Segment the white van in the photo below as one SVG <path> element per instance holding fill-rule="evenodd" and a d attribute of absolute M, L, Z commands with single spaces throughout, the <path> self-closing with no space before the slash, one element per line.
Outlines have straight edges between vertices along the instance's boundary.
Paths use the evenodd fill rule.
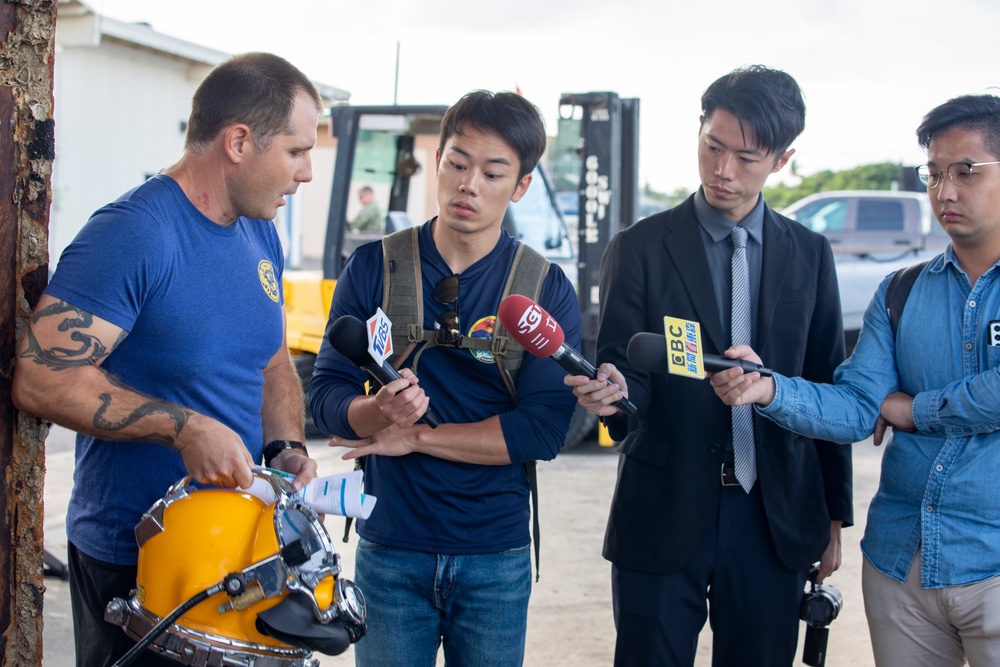
<path fill-rule="evenodd" d="M 857 341 L 865 312 L 879 284 L 889 273 L 909 265 L 929 259 L 943 251 L 951 240 L 933 217 L 927 193 L 903 191 L 826 191 L 807 196 L 780 212 L 828 238 L 834 251 L 839 285 L 846 346 L 849 354 Z"/>

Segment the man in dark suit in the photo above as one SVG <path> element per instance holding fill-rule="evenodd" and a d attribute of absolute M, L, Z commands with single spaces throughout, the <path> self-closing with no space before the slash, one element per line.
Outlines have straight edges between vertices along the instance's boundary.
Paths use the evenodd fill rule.
<path fill-rule="evenodd" d="M 615 665 L 693 665 L 699 633 L 708 617 L 713 631 L 713 665 L 790 666 L 796 658 L 799 606 L 810 566 L 818 561 L 820 581 L 840 566 L 840 528 L 853 524 L 851 448 L 800 437 L 750 413 L 735 447 L 732 409 L 717 399 L 709 382 L 633 368 L 627 360 L 627 344 L 636 332 L 664 333 L 664 315 L 701 322 L 703 351 L 718 354 L 730 346 L 732 320 L 743 320 L 731 308 L 733 282 L 749 284 L 747 332 L 768 368 L 827 383 L 844 355 L 840 302 L 832 253 L 827 239 L 770 210 L 760 193 L 769 174 L 779 171 L 795 152 L 788 148 L 804 127 L 804 104 L 797 82 L 786 73 L 756 66 L 734 71 L 713 82 L 703 95 L 698 150 L 701 189 L 676 208 L 651 216 L 622 231 L 611 242 L 602 261 L 597 380 L 568 375 L 580 403 L 604 420 L 622 452 L 603 554 L 612 564 L 612 588 L 617 637 Z M 745 274 L 730 273 L 735 244 L 730 237 L 745 238 Z M 637 417 L 627 418 L 613 404 L 626 395 L 640 408 Z M 742 464 L 738 452 L 749 437 Z"/>

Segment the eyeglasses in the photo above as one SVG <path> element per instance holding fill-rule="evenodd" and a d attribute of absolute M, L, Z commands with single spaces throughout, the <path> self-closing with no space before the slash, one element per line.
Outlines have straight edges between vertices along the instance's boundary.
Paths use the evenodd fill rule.
<path fill-rule="evenodd" d="M 435 300 L 450 308 L 435 320 L 435 337 L 438 345 L 455 345 L 460 336 L 459 311 L 459 288 L 460 282 L 458 273 L 443 278 L 435 287 L 434 294 Z"/>
<path fill-rule="evenodd" d="M 977 172 L 972 171 L 974 167 L 1000 164 L 1000 161 L 978 163 L 958 162 L 950 164 L 945 171 L 953 185 L 961 188 L 972 184 L 972 178 Z M 915 168 L 920 182 L 931 190 L 936 189 L 942 182 L 943 170 L 932 171 L 928 165 L 921 165 Z"/>

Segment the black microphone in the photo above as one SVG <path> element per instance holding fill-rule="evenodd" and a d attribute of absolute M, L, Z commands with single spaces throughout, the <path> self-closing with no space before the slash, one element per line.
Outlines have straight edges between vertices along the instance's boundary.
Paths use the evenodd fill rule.
<path fill-rule="evenodd" d="M 327 336 L 328 342 L 341 354 L 358 367 L 364 369 L 383 386 L 402 377 L 390 364 L 386 363 L 379 365 L 371 355 L 368 349 L 367 326 L 359 319 L 350 315 L 343 315 L 333 322 Z M 434 429 L 439 425 L 439 421 L 429 406 L 421 419 L 429 426 Z"/>
<path fill-rule="evenodd" d="M 594 380 L 597 376 L 597 370 L 579 352 L 564 344 L 565 334 L 556 320 L 534 301 L 522 295 L 512 294 L 504 299 L 499 306 L 497 316 L 503 326 L 514 340 L 537 357 L 551 357 L 572 375 L 584 375 Z M 637 408 L 628 398 L 624 397 L 614 405 L 627 414 L 633 416 L 637 415 Z"/>
<path fill-rule="evenodd" d="M 639 332 L 632 337 L 627 348 L 627 356 L 630 363 L 637 369 L 657 373 L 669 373 L 665 336 L 648 332 Z M 739 367 L 743 369 L 745 373 L 757 372 L 766 377 L 772 376 L 772 370 L 743 359 L 731 359 L 723 356 L 710 354 L 703 354 L 703 367 L 709 372 L 717 372 L 732 368 Z"/>

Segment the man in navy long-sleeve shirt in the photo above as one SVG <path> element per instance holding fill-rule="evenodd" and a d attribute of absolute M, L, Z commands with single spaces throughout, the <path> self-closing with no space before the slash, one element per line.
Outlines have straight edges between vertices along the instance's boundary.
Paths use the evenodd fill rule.
<path fill-rule="evenodd" d="M 528 484 L 524 462 L 554 458 L 563 442 L 576 399 L 562 383 L 564 373 L 554 361 L 525 354 L 513 399 L 489 350 L 457 348 L 447 336 L 411 353 L 398 379 L 367 397 L 362 386 L 369 377 L 324 341 L 311 384 L 310 404 L 317 426 L 337 436 L 330 443 L 352 448 L 347 458 L 365 456 L 366 491 L 380 498 L 372 517 L 359 523 L 356 581 L 368 597 L 368 635 L 355 647 L 358 665 L 434 666 L 442 639 L 448 664 L 521 665 L 531 584 Z M 476 91 L 462 98 L 444 117 L 437 157 L 439 215 L 422 226 L 418 233 L 424 329 L 433 331 L 437 321 L 469 338 L 492 337 L 499 302 L 519 243 L 500 228 L 507 205 L 522 198 L 545 144 L 544 128 L 536 108 L 519 95 Z M 331 323 L 346 314 L 364 320 L 373 315 L 383 299 L 383 244 L 374 242 L 357 249 L 339 279 L 330 314 Z M 550 266 L 537 301 L 564 327 L 567 345 L 579 347 L 580 315 L 573 286 L 557 266 Z M 431 402 L 441 424 L 436 429 L 417 423 Z M 408 369 L 419 351 L 417 376 Z"/>

